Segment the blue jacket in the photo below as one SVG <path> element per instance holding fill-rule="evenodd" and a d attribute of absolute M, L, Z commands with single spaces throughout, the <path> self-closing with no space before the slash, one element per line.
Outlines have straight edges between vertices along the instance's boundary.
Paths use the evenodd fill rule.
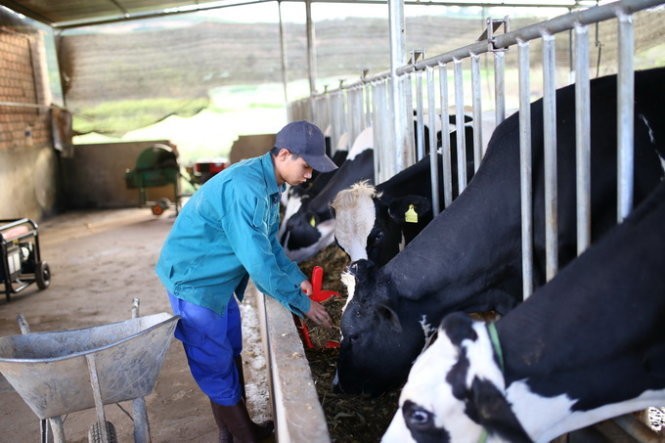
<path fill-rule="evenodd" d="M 288 259 L 278 241 L 280 193 L 285 186 L 278 187 L 270 153 L 237 163 L 216 175 L 199 188 L 183 207 L 174 224 L 163 246 L 156 268 L 157 275 L 168 291 L 179 298 L 222 314 L 233 292 L 241 300 L 249 277 L 261 291 L 275 298 L 294 313 L 302 316 L 310 309 L 310 299 L 300 290 L 300 284 L 307 278 L 295 263 Z"/>

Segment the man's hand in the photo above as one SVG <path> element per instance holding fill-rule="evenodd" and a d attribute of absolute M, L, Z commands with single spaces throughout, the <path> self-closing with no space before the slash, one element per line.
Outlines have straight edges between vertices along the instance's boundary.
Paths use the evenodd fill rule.
<path fill-rule="evenodd" d="M 307 318 L 313 321 L 317 324 L 326 328 L 333 328 L 332 321 L 324 306 L 317 302 L 311 300 L 311 305 L 309 310 L 306 314 Z"/>

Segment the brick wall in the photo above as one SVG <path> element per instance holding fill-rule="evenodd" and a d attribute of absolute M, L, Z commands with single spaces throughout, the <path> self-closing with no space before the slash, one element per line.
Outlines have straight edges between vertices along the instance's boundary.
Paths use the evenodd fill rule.
<path fill-rule="evenodd" d="M 0 150 L 20 147 L 45 145 L 50 143 L 49 118 L 47 103 L 43 101 L 45 97 L 43 55 L 43 46 L 39 34 L 22 34 L 0 29 L 0 91 L 0 102 L 7 102 L 16 106 L 8 105 L 0 106 Z"/>
<path fill-rule="evenodd" d="M 51 96 L 48 84 L 46 60 L 44 49 L 44 36 L 41 31 L 22 27 L 0 27 L 0 218 L 13 218 L 28 217 L 39 220 L 55 210 L 58 191 L 58 157 L 52 148 L 51 125 L 49 108 Z"/>

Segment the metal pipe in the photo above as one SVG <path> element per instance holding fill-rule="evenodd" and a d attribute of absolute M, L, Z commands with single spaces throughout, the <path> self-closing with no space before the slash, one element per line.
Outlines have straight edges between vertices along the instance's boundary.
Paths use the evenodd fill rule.
<path fill-rule="evenodd" d="M 481 93 L 480 70 L 480 57 L 476 54 L 471 55 L 472 91 L 473 133 L 474 161 L 474 172 L 478 170 L 482 157 L 482 106 Z"/>
<path fill-rule="evenodd" d="M 494 54 L 494 69 L 495 91 L 495 125 L 498 126 L 505 118 L 505 51 L 496 51 Z"/>
<path fill-rule="evenodd" d="M 634 68 L 633 64 L 634 48 L 634 38 L 632 16 L 623 12 L 618 15 L 618 33 L 619 39 L 618 58 L 619 64 L 617 78 L 618 95 L 617 112 L 617 121 L 618 163 L 617 218 L 620 223 L 632 210 L 633 202 L 634 156 L 633 150 L 634 130 Z"/>
<path fill-rule="evenodd" d="M 456 124 L 457 158 L 458 174 L 458 195 L 462 193 L 467 184 L 466 165 L 466 147 L 464 128 L 464 96 L 463 81 L 462 60 L 454 60 L 456 114 L 455 118 Z"/>
<path fill-rule="evenodd" d="M 416 133 L 417 161 L 421 160 L 424 156 L 425 152 L 424 145 L 424 130 L 423 107 L 423 89 L 422 87 L 423 71 L 418 71 L 415 76 L 416 90 Z"/>
<path fill-rule="evenodd" d="M 575 67 L 576 125 L 576 185 L 577 231 L 577 255 L 581 254 L 590 245 L 591 231 L 590 192 L 590 103 L 588 26 L 578 25 L 575 28 L 575 39 L 574 43 Z"/>
<path fill-rule="evenodd" d="M 305 0 L 306 18 L 307 48 L 307 59 L 308 75 L 310 91 L 310 96 L 316 92 L 316 78 L 317 74 L 316 61 L 316 54 L 314 42 L 315 42 L 315 31 L 311 16 L 311 0 Z"/>
<path fill-rule="evenodd" d="M 282 77 L 283 91 L 284 99 L 285 103 L 288 103 L 288 89 L 287 68 L 287 64 L 286 51 L 284 41 L 283 17 L 282 15 L 281 0 L 278 0 L 277 4 L 278 8 L 279 28 L 280 52 L 281 71 Z"/>
<path fill-rule="evenodd" d="M 374 114 L 374 119 L 372 126 L 374 133 L 374 170 L 375 182 L 378 183 L 384 181 L 385 157 L 384 141 L 385 139 L 385 129 L 383 123 L 383 114 L 379 112 Z M 374 104 L 377 109 L 384 109 L 386 105 L 384 98 L 384 94 L 376 93 L 376 90 L 373 96 Z M 376 85 L 375 89 L 380 88 L 380 85 Z"/>
<path fill-rule="evenodd" d="M 407 121 L 404 112 L 406 101 L 404 84 L 400 80 L 397 74 L 397 68 L 405 63 L 405 27 L 403 5 L 403 0 L 389 0 L 390 47 L 390 70 L 388 76 L 391 79 L 392 107 L 394 122 L 395 138 L 395 158 L 394 160 L 395 170 L 400 171 L 404 168 L 408 158 L 411 145 L 407 138 Z"/>
<path fill-rule="evenodd" d="M 520 97 L 519 112 L 520 166 L 521 221 L 523 293 L 523 299 L 525 300 L 533 293 L 533 274 L 532 213 L 532 190 L 531 179 L 532 175 L 531 146 L 531 123 L 530 100 L 529 57 L 529 42 L 521 40 L 518 44 L 519 72 L 519 93 Z"/>
<path fill-rule="evenodd" d="M 546 277 L 548 281 L 555 276 L 558 269 L 558 231 L 557 176 L 557 143 L 556 120 L 556 82 L 555 77 L 556 61 L 555 54 L 556 50 L 555 37 L 549 34 L 544 34 L 542 38 L 543 42 L 543 126 L 544 152 L 544 172 L 545 216 L 546 266 Z"/>
<path fill-rule="evenodd" d="M 450 139 L 448 90 L 447 67 L 444 63 L 439 70 L 440 96 L 441 110 L 442 144 L 442 162 L 444 198 L 444 207 L 448 207 L 452 202 L 452 177 L 451 154 Z"/>
<path fill-rule="evenodd" d="M 439 179 L 438 175 L 437 142 L 436 119 L 434 77 L 433 68 L 429 67 L 426 71 L 427 75 L 428 105 L 429 133 L 430 153 L 429 151 L 430 159 L 431 185 L 432 193 L 432 205 L 433 215 L 435 216 L 440 212 L 439 201 Z"/>

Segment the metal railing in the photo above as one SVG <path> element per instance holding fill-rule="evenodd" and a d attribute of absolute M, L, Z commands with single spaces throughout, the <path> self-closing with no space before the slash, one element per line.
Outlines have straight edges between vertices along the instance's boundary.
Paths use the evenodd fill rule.
<path fill-rule="evenodd" d="M 544 125 L 544 139 L 546 278 L 551 279 L 558 270 L 557 222 L 556 105 L 556 68 L 555 51 L 557 36 L 562 33 L 571 33 L 573 41 L 571 50 L 575 75 L 576 125 L 577 254 L 589 247 L 591 226 L 590 199 L 590 147 L 589 26 L 608 20 L 616 20 L 618 41 L 617 76 L 617 123 L 618 159 L 617 220 L 621 221 L 632 210 L 633 162 L 634 33 L 632 15 L 636 12 L 664 4 L 665 0 L 624 0 L 573 12 L 510 32 L 507 20 L 487 20 L 487 28 L 479 40 L 471 44 L 431 58 L 423 58 L 421 53 L 414 51 L 409 63 L 397 69 L 398 81 L 404 82 L 405 109 L 393 110 L 391 72 L 385 72 L 369 78 L 363 75 L 358 82 L 316 95 L 291 104 L 292 114 L 299 110 L 301 118 L 322 119 L 326 126 L 338 127 L 333 140 L 346 131 L 354 138 L 364 125 L 373 125 L 375 174 L 377 184 L 399 172 L 399 157 L 412 159 L 405 167 L 424 156 L 424 127 L 441 126 L 444 182 L 442 191 L 438 186 L 437 167 L 432 163 L 433 208 L 439 212 L 439 192 L 443 191 L 445 208 L 452 202 L 451 158 L 449 136 L 449 86 L 453 91 L 456 116 L 464 116 L 464 61 L 470 60 L 474 171 L 478 168 L 484 154 L 482 112 L 480 54 L 493 55 L 495 126 L 503 121 L 506 113 L 505 78 L 505 50 L 517 46 L 518 56 L 521 193 L 523 292 L 525 299 L 533 292 L 532 193 L 530 105 L 532 101 L 530 60 L 531 42 L 538 41 L 542 46 Z M 467 186 L 464 118 L 456 118 L 454 129 L 457 148 L 458 194 Z M 395 146 L 396 126 L 401 123 L 407 125 L 401 129 L 418 141 L 414 145 Z M 322 101 L 327 101 L 332 107 L 325 116 L 317 112 Z M 429 146 L 436 146 L 435 130 L 429 130 Z M 452 64 L 453 85 L 449 85 L 448 68 Z M 415 109 L 415 130 L 410 120 Z M 436 158 L 436 150 L 430 149 L 432 159 Z M 505 32 L 495 34 L 502 24 Z M 396 114 L 408 117 L 400 120 Z"/>

